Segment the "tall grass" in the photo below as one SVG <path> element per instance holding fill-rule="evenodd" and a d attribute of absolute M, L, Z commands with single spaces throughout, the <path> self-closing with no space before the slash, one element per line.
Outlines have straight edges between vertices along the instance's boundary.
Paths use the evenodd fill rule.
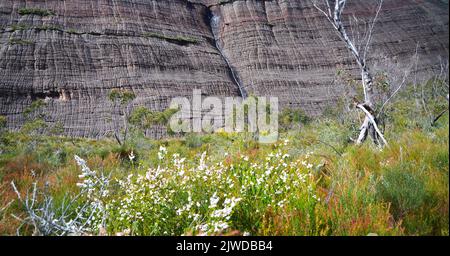
<path fill-rule="evenodd" d="M 189 134 L 185 138 L 154 141 L 148 138 L 130 139 L 126 145 L 120 146 L 112 140 L 89 140 L 40 135 L 30 135 L 25 132 L 9 132 L 1 129 L 0 180 L 0 234 L 14 234 L 21 223 L 18 219 L 25 217 L 25 213 L 8 183 L 14 180 L 20 192 L 24 193 L 35 182 L 54 197 L 55 205 L 60 205 L 65 195 L 76 195 L 85 180 L 72 156 L 80 155 L 92 170 L 113 176 L 106 197 L 81 199 L 103 203 L 108 217 L 104 230 L 93 224 L 91 230 L 93 234 L 127 235 L 240 234 L 249 233 L 253 235 L 366 235 L 373 233 L 380 235 L 449 235 L 449 217 L 449 140 L 448 113 L 434 125 L 427 125 L 430 120 L 403 97 L 387 114 L 393 121 L 386 126 L 386 134 L 391 146 L 382 150 L 368 142 L 362 146 L 356 146 L 348 139 L 355 134 L 351 122 L 325 117 L 303 123 L 300 127 L 282 133 L 280 142 L 270 145 L 258 144 L 249 133 Z M 24 226 L 19 230 L 21 234 L 32 234 L 32 227 Z M 286 124 L 295 119 L 289 113 Z"/>

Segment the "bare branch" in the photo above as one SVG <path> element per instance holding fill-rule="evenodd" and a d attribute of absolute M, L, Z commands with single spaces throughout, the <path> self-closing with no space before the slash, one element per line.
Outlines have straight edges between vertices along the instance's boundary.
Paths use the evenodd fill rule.
<path fill-rule="evenodd" d="M 379 16 L 381 10 L 383 5 L 383 0 L 380 0 L 375 16 L 369 27 L 368 32 L 368 38 L 367 38 L 365 47 L 363 53 L 363 60 L 366 61 L 366 57 L 369 50 L 373 35 L 374 28 Z"/>
<path fill-rule="evenodd" d="M 323 9 L 318 5 L 316 0 L 313 1 L 313 6 L 327 18 L 329 22 L 333 24 L 332 17 L 332 12 L 329 4 L 327 0 L 324 0 L 326 7 L 326 9 Z"/>
<path fill-rule="evenodd" d="M 415 54 L 413 55 L 413 59 L 411 67 L 404 71 L 404 74 L 401 82 L 397 89 L 395 90 L 383 104 L 378 113 L 377 116 L 380 116 L 383 112 L 386 105 L 397 95 L 401 88 L 405 85 L 408 78 L 414 65 L 414 60 L 418 58 L 418 52 L 419 44 L 416 45 Z"/>
<path fill-rule="evenodd" d="M 440 113 L 440 114 L 436 116 L 432 122 L 432 126 L 436 126 L 435 125 L 440 118 L 449 110 L 447 109 L 445 109 L 445 110 Z"/>

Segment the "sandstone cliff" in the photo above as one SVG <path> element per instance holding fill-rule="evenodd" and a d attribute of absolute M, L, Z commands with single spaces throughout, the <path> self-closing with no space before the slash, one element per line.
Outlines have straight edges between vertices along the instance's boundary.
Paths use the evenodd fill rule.
<path fill-rule="evenodd" d="M 339 86 L 330 86 L 338 67 L 351 71 L 355 69 L 352 59 L 327 22 L 313 7 L 310 0 L 243 0 L 239 1 L 207 0 L 41 0 L 34 1 L 17 0 L 0 0 L 0 115 L 7 115 L 9 128 L 16 129 L 23 123 L 22 111 L 35 99 L 45 99 L 48 103 L 45 110 L 47 122 L 61 122 L 67 136 L 102 137 L 111 132 L 113 115 L 107 93 L 113 88 L 129 88 L 138 96 L 134 104 L 145 105 L 156 110 L 164 109 L 172 97 L 191 95 L 193 88 L 201 88 L 204 94 L 221 96 L 262 95 L 278 96 L 282 106 L 301 108 L 312 115 L 318 115 L 338 94 Z M 409 61 L 418 44 L 420 57 L 419 70 L 429 70 L 439 63 L 439 58 L 448 59 L 448 3 L 436 0 L 386 0 L 375 34 L 373 55 L 371 61 L 375 62 L 387 56 L 392 61 L 402 65 Z M 356 13 L 363 18 L 369 17 L 373 10 L 373 0 L 355 0 L 348 6 L 348 14 Z M 154 129 L 153 136 L 163 136 L 163 129 Z M 25 12 L 34 8 L 49 13 Z M 218 19 L 216 24 L 211 23 L 214 16 Z"/>

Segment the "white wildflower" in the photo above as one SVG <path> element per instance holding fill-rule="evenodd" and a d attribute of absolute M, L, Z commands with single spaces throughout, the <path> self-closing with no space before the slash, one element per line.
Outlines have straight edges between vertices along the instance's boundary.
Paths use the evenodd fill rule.
<path fill-rule="evenodd" d="M 167 150 L 164 146 L 160 146 L 159 153 L 158 151 L 158 156 L 159 160 L 163 160 L 167 154 Z"/>
<path fill-rule="evenodd" d="M 210 204 L 209 208 L 215 208 L 220 199 L 215 192 L 212 197 L 210 199 Z"/>
<path fill-rule="evenodd" d="M 131 162 L 133 162 L 136 157 L 137 156 L 135 156 L 133 151 L 132 150 L 128 157 Z"/>

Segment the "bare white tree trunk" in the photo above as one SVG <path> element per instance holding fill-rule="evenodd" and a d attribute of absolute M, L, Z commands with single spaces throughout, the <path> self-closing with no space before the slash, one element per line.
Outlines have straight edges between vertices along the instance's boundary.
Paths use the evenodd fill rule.
<path fill-rule="evenodd" d="M 325 15 L 325 16 L 337 32 L 340 37 L 354 57 L 361 71 L 361 77 L 364 94 L 364 103 L 356 103 L 355 106 L 364 112 L 366 116 L 360 129 L 360 133 L 356 144 L 362 144 L 366 139 L 369 134 L 375 144 L 383 146 L 388 144 L 378 126 L 376 118 L 373 112 L 374 107 L 373 100 L 373 78 L 366 64 L 366 57 L 370 47 L 370 42 L 372 37 L 374 26 L 378 17 L 383 1 L 381 0 L 378 6 L 375 17 L 370 25 L 365 37 L 365 44 L 363 49 L 358 48 L 348 35 L 342 20 L 343 11 L 344 11 L 347 0 L 323 0 L 323 5 L 321 8 L 315 0 L 314 4 L 315 8 Z M 334 1 L 334 7 L 332 10 L 333 3 Z"/>

